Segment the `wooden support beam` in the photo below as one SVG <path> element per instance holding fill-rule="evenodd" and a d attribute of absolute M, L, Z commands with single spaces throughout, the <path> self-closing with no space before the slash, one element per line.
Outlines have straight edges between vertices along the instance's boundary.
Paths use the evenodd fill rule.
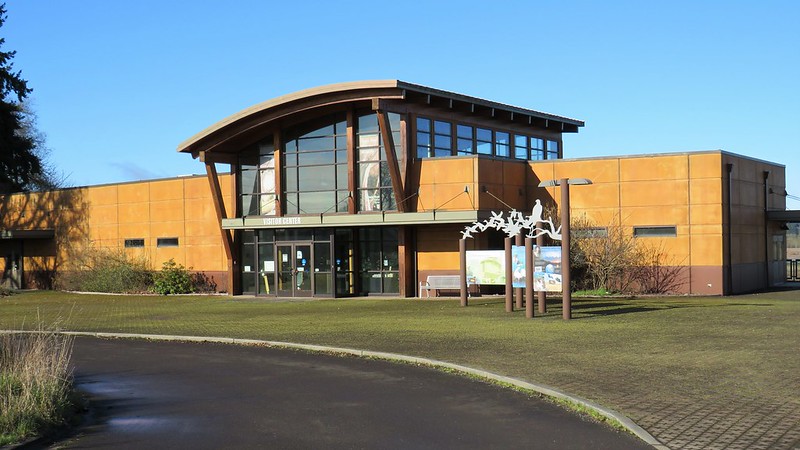
<path fill-rule="evenodd" d="M 400 171 L 395 151 L 395 147 L 392 134 L 385 111 L 376 111 L 384 149 L 389 170 L 394 195 L 397 206 L 398 212 L 406 212 L 404 190 Z"/>
<path fill-rule="evenodd" d="M 229 262 L 233 260 L 233 240 L 229 230 L 222 229 L 222 220 L 227 218 L 222 193 L 216 168 L 213 163 L 207 162 L 205 165 L 214 205 L 217 218 L 219 223 L 223 241 L 223 245 L 227 258 Z"/>
<path fill-rule="evenodd" d="M 275 192 L 276 196 L 275 216 L 280 217 L 284 215 L 285 208 L 283 194 L 285 192 L 282 186 L 282 171 L 284 155 L 282 150 L 282 138 L 280 129 L 276 129 L 273 135 L 274 163 Z"/>

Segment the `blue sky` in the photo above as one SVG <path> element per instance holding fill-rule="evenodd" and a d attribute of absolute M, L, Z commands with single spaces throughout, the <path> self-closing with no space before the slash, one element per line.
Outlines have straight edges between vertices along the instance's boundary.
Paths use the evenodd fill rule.
<path fill-rule="evenodd" d="M 800 197 L 800 1 L 514 1 L 510 2 L 242 1 L 206 1 L 6 0 L 8 19 L 0 34 L 6 38 L 5 50 L 16 50 L 15 66 L 33 89 L 33 106 L 52 151 L 52 161 L 68 175 L 73 186 L 202 173 L 202 164 L 175 151 L 178 144 L 202 129 L 246 107 L 283 94 L 330 83 L 372 79 L 397 79 L 584 120 L 587 126 L 565 137 L 565 157 L 579 157 L 720 149 L 787 165 L 787 192 Z M 800 210 L 800 202 L 788 200 L 787 207 Z"/>

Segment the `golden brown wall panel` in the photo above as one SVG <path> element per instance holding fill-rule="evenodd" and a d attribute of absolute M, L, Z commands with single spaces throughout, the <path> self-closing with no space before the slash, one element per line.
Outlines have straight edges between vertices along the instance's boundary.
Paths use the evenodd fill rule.
<path fill-rule="evenodd" d="M 94 205 L 89 208 L 90 220 L 90 224 L 116 224 L 118 221 L 118 209 L 116 205 Z"/>
<path fill-rule="evenodd" d="M 630 226 L 675 226 L 689 224 L 689 213 L 688 206 L 646 206 L 648 207 L 627 208 L 623 208 L 621 212 L 621 218 L 624 223 Z"/>
<path fill-rule="evenodd" d="M 150 223 L 150 235 L 154 238 L 163 238 L 182 237 L 184 234 L 184 222 L 180 221 L 175 221 L 171 222 L 166 222 Z"/>
<path fill-rule="evenodd" d="M 718 152 L 712 153 L 704 153 L 689 155 L 689 167 L 690 177 L 694 179 L 703 178 L 715 178 L 720 179 L 722 176 L 723 165 L 722 160 L 722 154 Z"/>
<path fill-rule="evenodd" d="M 684 205 L 688 204 L 688 185 L 686 179 L 682 180 L 643 181 L 637 182 L 628 182 L 620 184 L 620 198 L 621 206 L 625 207 L 634 206 L 653 206 Z"/>
<path fill-rule="evenodd" d="M 718 178 L 706 178 L 702 179 L 692 179 L 690 182 L 690 204 L 722 204 L 723 197 L 722 196 L 722 180 Z"/>
<path fill-rule="evenodd" d="M 700 235 L 691 237 L 691 265 L 721 266 L 723 263 L 723 244 L 721 235 L 711 236 L 713 235 Z"/>
<path fill-rule="evenodd" d="M 155 222 L 168 221 L 183 221 L 185 218 L 183 201 L 178 200 L 171 200 L 167 201 L 155 201 L 150 204 L 151 217 L 151 221 Z"/>
<path fill-rule="evenodd" d="M 618 183 L 619 179 L 619 158 L 610 158 L 608 159 L 596 159 L 580 161 L 565 161 L 555 163 L 552 179 L 571 178 L 587 178 L 591 180 L 595 183 Z"/>
<path fill-rule="evenodd" d="M 686 180 L 688 177 L 688 159 L 687 155 L 677 155 L 673 156 L 651 156 L 620 158 L 620 179 L 622 182 L 631 181 L 655 181 L 678 180 Z"/>
<path fill-rule="evenodd" d="M 150 203 L 121 203 L 118 208 L 118 219 L 121 224 L 130 223 L 146 223 L 150 221 Z"/>
<path fill-rule="evenodd" d="M 690 219 L 692 224 L 718 224 L 722 222 L 723 214 L 723 208 L 721 204 L 710 204 L 706 205 L 694 205 L 690 207 Z"/>
<path fill-rule="evenodd" d="M 118 203 L 122 205 L 134 203 L 148 202 L 150 199 L 150 194 L 149 183 L 133 183 L 129 184 L 121 184 L 118 188 Z"/>
<path fill-rule="evenodd" d="M 129 239 L 134 239 L 141 238 L 146 239 L 145 246 L 150 245 L 147 241 L 149 237 L 150 227 L 148 223 L 135 223 L 132 222 L 128 223 L 122 223 L 118 224 L 118 235 L 120 240 Z M 151 244 L 155 246 L 155 241 Z"/>
<path fill-rule="evenodd" d="M 610 207 L 617 208 L 619 205 L 620 195 L 619 184 L 613 183 L 599 183 L 585 186 L 570 186 L 570 204 L 572 209 L 589 208 L 606 208 Z M 558 197 L 560 202 L 560 193 L 557 193 Z"/>
<path fill-rule="evenodd" d="M 150 182 L 150 200 L 154 202 L 174 200 L 182 201 L 184 197 L 183 186 L 183 179 L 171 179 L 167 180 Z"/>
<path fill-rule="evenodd" d="M 89 188 L 86 195 L 86 200 L 91 206 L 114 205 L 118 203 L 117 193 L 119 188 L 116 184 L 111 186 L 98 186 Z"/>

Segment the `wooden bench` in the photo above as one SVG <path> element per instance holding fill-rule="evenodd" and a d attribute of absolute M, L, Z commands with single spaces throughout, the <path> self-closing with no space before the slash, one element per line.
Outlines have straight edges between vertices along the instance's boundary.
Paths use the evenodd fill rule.
<path fill-rule="evenodd" d="M 442 289 L 455 290 L 461 290 L 460 281 L 460 275 L 429 275 L 426 281 L 420 282 L 419 291 L 419 298 L 422 298 L 422 294 L 423 290 L 427 291 L 427 297 L 430 298 L 430 290 L 435 290 L 435 296 L 438 296 L 438 291 Z M 475 284 L 473 279 L 467 281 L 467 287 L 473 284 Z M 468 291 L 468 297 L 469 295 L 469 289 Z"/>

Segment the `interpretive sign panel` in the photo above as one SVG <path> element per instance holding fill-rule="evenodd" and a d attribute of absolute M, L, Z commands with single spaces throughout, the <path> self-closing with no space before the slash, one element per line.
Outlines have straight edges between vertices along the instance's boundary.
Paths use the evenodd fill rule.
<path fill-rule="evenodd" d="M 544 247 L 533 246 L 534 262 L 534 291 L 561 292 L 562 288 L 561 261 L 561 246 L 542 246 Z"/>
<path fill-rule="evenodd" d="M 466 252 L 466 275 L 468 280 L 474 279 L 474 284 L 485 285 L 505 285 L 506 281 L 505 274 L 505 254 L 504 250 L 472 250 Z"/>

